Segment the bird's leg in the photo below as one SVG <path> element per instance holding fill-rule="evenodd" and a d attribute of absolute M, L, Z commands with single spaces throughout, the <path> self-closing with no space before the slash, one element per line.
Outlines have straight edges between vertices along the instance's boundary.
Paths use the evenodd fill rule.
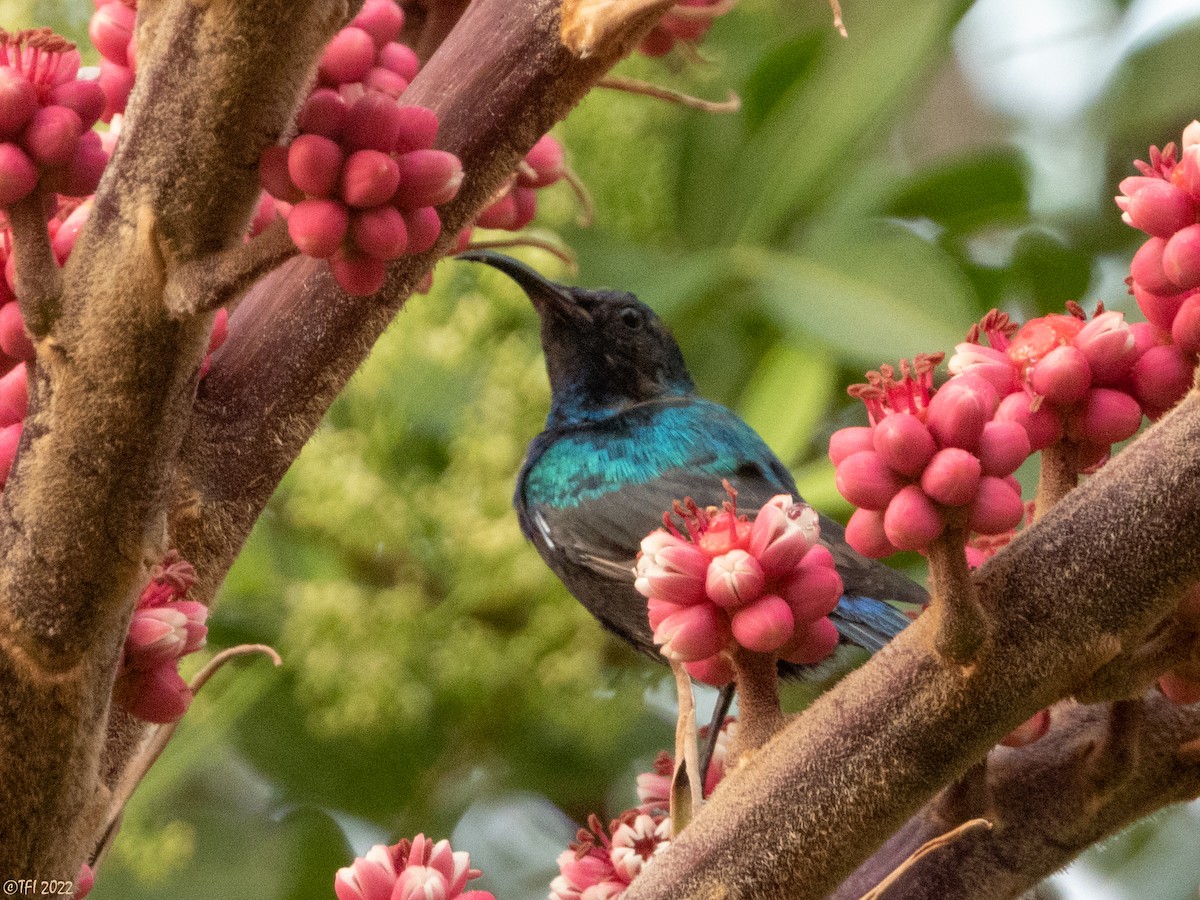
<path fill-rule="evenodd" d="M 702 794 L 707 781 L 708 770 L 711 764 L 725 719 L 729 712 L 736 690 L 736 685 L 733 681 L 720 688 L 709 727 L 709 731 L 701 751 L 699 766 L 699 777 Z"/>
<path fill-rule="evenodd" d="M 671 665 L 676 681 L 678 696 L 678 713 L 676 735 L 675 769 L 671 785 L 670 808 L 673 837 L 685 828 L 692 815 L 701 806 L 703 777 L 699 776 L 698 743 L 694 696 L 690 677 L 680 662 L 672 661 Z"/>

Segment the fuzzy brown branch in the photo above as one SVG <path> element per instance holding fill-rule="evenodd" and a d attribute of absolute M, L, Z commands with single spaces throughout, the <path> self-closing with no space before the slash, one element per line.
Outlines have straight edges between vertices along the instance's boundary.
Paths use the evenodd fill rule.
<path fill-rule="evenodd" d="M 46 195 L 38 189 L 8 209 L 8 218 L 12 233 L 15 291 L 23 320 L 35 340 L 45 336 L 58 316 L 63 288 L 62 277 L 52 249 L 45 214 Z"/>
<path fill-rule="evenodd" d="M 14 877 L 71 879 L 101 827 L 108 789 L 101 779 L 101 749 L 120 650 L 137 592 L 165 551 L 166 513 L 175 466 L 192 405 L 196 373 L 208 340 L 209 316 L 173 320 L 162 301 L 164 284 L 178 266 L 237 242 L 259 192 L 254 165 L 262 149 L 286 128 L 317 54 L 347 13 L 345 0 L 265 0 L 261 2 L 162 0 L 145 6 L 138 77 L 121 137 L 64 275 L 61 309 L 38 351 L 20 450 L 0 508 L 0 807 L 0 870 Z"/>
<path fill-rule="evenodd" d="M 209 257 L 202 257 L 180 265 L 169 277 L 164 292 L 164 301 L 169 311 L 176 315 L 192 315 L 202 312 L 212 312 L 237 300 L 254 282 L 289 259 L 297 255 L 299 251 L 291 240 L 285 219 L 277 218 L 263 231 L 246 242 L 236 244 Z"/>
<path fill-rule="evenodd" d="M 1200 734 L 1200 708 L 1176 706 L 1156 691 L 1149 692 L 1140 704 L 1144 725 L 1124 752 L 1138 761 L 1102 791 L 1084 774 L 1085 764 L 1096 746 L 1110 739 L 1111 717 L 1107 705 L 1073 706 L 1055 710 L 1055 727 L 1037 743 L 1021 749 L 998 748 L 991 753 L 986 797 L 975 811 L 997 823 L 992 831 L 971 836 L 910 868 L 886 891 L 887 900 L 917 900 L 929 897 L 969 897 L 973 900 L 999 900 L 1020 895 L 1075 858 L 1084 849 L 1167 804 L 1189 800 L 1200 794 L 1200 760 L 1181 757 L 1180 746 Z M 890 871 L 926 835 L 946 827 L 932 804 L 924 808 L 834 892 L 829 900 L 855 900 Z"/>
<path fill-rule="evenodd" d="M 935 622 L 923 616 L 866 664 L 835 687 L 749 760 L 732 790 L 718 789 L 690 826 L 631 889 L 629 899 L 723 896 L 823 898 L 947 783 L 959 777 L 1009 731 L 1041 709 L 1087 685 L 1093 673 L 1122 651 L 1129 651 L 1172 612 L 1181 591 L 1200 574 L 1200 398 L 1195 393 L 994 558 L 978 574 L 979 599 L 993 628 L 971 671 L 941 662 L 934 649 Z M 1113 792 L 1111 817 L 1124 821 L 1164 802 L 1159 793 L 1149 805 L 1142 794 Z M 1141 779 L 1140 760 L 1130 778 Z M 1155 736 L 1161 729 L 1140 729 Z"/>

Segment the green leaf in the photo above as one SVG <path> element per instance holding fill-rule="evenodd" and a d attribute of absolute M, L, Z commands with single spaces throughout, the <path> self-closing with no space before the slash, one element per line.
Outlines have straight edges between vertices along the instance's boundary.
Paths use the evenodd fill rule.
<path fill-rule="evenodd" d="M 1022 156 L 1014 149 L 1002 148 L 930 168 L 901 183 L 885 209 L 885 214 L 906 218 L 926 218 L 936 222 L 952 234 L 968 233 L 986 225 L 1003 224 L 1026 217 L 1028 212 L 1027 172 Z"/>
<path fill-rule="evenodd" d="M 763 303 L 781 326 L 791 332 L 815 337 L 834 350 L 847 364 L 869 367 L 922 352 L 949 351 L 963 336 L 976 317 L 976 301 L 970 283 L 948 254 L 895 223 L 877 222 L 857 233 L 835 232 L 820 235 L 805 257 L 743 247 L 735 251 L 741 273 L 756 283 Z"/>
<path fill-rule="evenodd" d="M 1200 22 L 1192 22 L 1169 32 L 1161 40 L 1134 48 L 1122 63 L 1109 92 L 1096 111 L 1098 120 L 1115 135 L 1136 138 L 1139 147 L 1179 139 L 1178 131 L 1197 114 L 1194 93 L 1195 61 L 1200 55 Z M 1169 135 L 1155 135 L 1167 124 L 1174 129 Z"/>
<path fill-rule="evenodd" d="M 945 46 L 951 30 L 965 8 L 963 0 L 914 1 L 909 3 L 865 4 L 856 7 L 855 19 L 849 22 L 853 37 L 827 52 L 809 77 L 793 85 L 746 147 L 735 171 L 735 196 L 743 201 L 729 220 L 743 242 L 767 242 L 816 199 L 825 195 L 856 145 L 886 133 L 886 122 L 902 108 L 902 98 Z"/>
<path fill-rule="evenodd" d="M 746 82 L 741 93 L 743 114 L 747 131 L 753 133 L 760 127 L 789 88 L 809 76 L 811 70 L 822 56 L 820 52 L 825 46 L 830 33 L 828 26 L 818 31 L 810 31 L 767 51 Z"/>
<path fill-rule="evenodd" d="M 836 389 L 837 369 L 829 355 L 818 348 L 803 348 L 780 343 L 764 355 L 745 390 L 740 405 L 741 414 L 785 463 L 799 458 L 811 441 Z"/>

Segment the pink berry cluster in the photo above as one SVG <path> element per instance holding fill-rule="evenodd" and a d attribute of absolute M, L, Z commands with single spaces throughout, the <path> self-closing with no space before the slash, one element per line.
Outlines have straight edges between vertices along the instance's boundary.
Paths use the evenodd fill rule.
<path fill-rule="evenodd" d="M 108 158 L 93 127 L 105 107 L 105 95 L 98 82 L 78 79 L 80 55 L 74 44 L 44 28 L 11 33 L 0 30 L 0 207 L 8 207 L 30 195 L 39 183 L 46 192 L 80 197 L 94 192 Z"/>
<path fill-rule="evenodd" d="M 654 58 L 664 56 L 672 50 L 677 43 L 698 44 L 708 32 L 714 19 L 728 11 L 733 6 L 723 0 L 678 0 L 673 8 L 666 13 L 638 46 L 638 50 L 645 55 Z"/>
<path fill-rule="evenodd" d="M 424 107 L 400 105 L 397 100 L 420 65 L 412 51 L 393 40 L 404 23 L 403 11 L 393 0 L 369 0 L 355 19 L 332 39 L 320 59 L 317 88 L 308 96 L 297 117 L 298 133 L 287 146 L 268 147 L 260 162 L 261 182 L 287 219 L 290 237 L 303 254 L 328 261 L 336 279 L 349 294 L 368 295 L 382 287 L 388 261 L 431 249 L 441 231 L 441 222 L 435 208 L 455 197 L 464 174 L 456 156 L 432 148 L 438 129 L 437 115 Z"/>
<path fill-rule="evenodd" d="M 684 662 L 692 677 L 713 685 L 727 684 L 734 675 L 727 654 L 736 644 L 754 652 L 770 653 L 795 664 L 814 664 L 826 658 L 835 648 L 839 637 L 828 616 L 840 598 L 843 586 L 828 549 L 818 544 L 819 524 L 816 512 L 785 493 L 768 500 L 752 522 L 727 501 L 724 510 L 702 510 L 689 500 L 676 505 L 676 513 L 683 520 L 686 536 L 664 515 L 665 528 L 655 530 L 642 541 L 636 569 L 636 589 L 648 599 L 649 617 L 655 640 L 667 657 Z"/>
<path fill-rule="evenodd" d="M 480 876 L 481 872 L 470 867 L 469 853 L 453 850 L 446 839 L 435 843 L 419 833 L 412 841 L 405 839 L 392 846 L 374 845 L 364 857 L 356 858 L 350 866 L 339 869 L 335 875 L 334 888 L 338 900 L 454 900 L 496 900 L 490 892 L 465 889 L 467 882 Z"/>
<path fill-rule="evenodd" d="M 675 765 L 674 757 L 668 751 L 660 751 L 654 762 L 651 772 L 638 774 L 637 778 L 638 812 L 649 814 L 668 814 L 670 805 L 670 791 Z M 725 776 L 729 747 L 737 729 L 737 717 L 726 717 L 719 732 L 705 781 L 703 796 L 708 798 Z M 699 730 L 699 738 L 702 743 L 707 737 L 711 727 L 706 725 Z"/>
<path fill-rule="evenodd" d="M 866 556 L 879 557 L 901 550 L 926 551 L 951 523 L 985 534 L 1003 533 L 1016 526 L 1023 514 L 1020 487 L 1012 475 L 1030 453 L 1030 443 L 1021 425 L 997 418 L 1001 395 L 989 381 L 975 374 L 957 375 L 935 391 L 932 374 L 944 356 L 934 353 L 901 363 L 899 377 L 890 365 L 867 374 L 868 383 L 850 387 L 850 393 L 865 403 L 870 425 L 843 429 L 831 436 L 829 455 L 836 468 L 836 485 L 844 497 L 858 507 L 847 526 L 847 541 Z"/>
<path fill-rule="evenodd" d="M 530 150 L 516 171 L 493 200 L 480 212 L 474 224 L 484 228 L 516 231 L 526 227 L 535 218 L 537 207 L 537 191 L 554 184 L 563 178 L 565 170 L 564 152 L 561 144 L 552 135 L 544 135 Z"/>
<path fill-rule="evenodd" d="M 95 9 L 89 24 L 89 37 L 101 56 L 100 70 L 98 81 L 104 92 L 105 100 L 101 118 L 108 123 L 114 115 L 124 112 L 133 84 L 136 65 L 136 24 L 137 0 L 95 0 Z"/>
<path fill-rule="evenodd" d="M 147 722 L 164 723 L 178 720 L 186 711 L 192 699 L 191 690 L 177 670 L 179 658 L 204 647 L 207 633 L 206 621 L 208 610 L 203 604 L 185 599 L 196 577 L 193 567 L 171 550 L 143 590 L 134 613 L 125 642 L 124 653 L 114 689 L 114 701 L 131 714 Z"/>

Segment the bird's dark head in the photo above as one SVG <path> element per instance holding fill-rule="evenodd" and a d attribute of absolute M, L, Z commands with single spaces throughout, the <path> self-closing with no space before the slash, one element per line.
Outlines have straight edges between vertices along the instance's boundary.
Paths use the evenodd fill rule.
<path fill-rule="evenodd" d="M 607 290 L 589 290 L 557 284 L 510 257 L 483 249 L 460 253 L 457 258 L 486 263 L 508 274 L 529 296 L 540 318 L 542 342 L 552 391 L 551 424 L 565 424 L 602 418 L 635 404 L 665 396 L 690 394 L 695 389 L 676 341 L 655 313 L 630 293 Z"/>

